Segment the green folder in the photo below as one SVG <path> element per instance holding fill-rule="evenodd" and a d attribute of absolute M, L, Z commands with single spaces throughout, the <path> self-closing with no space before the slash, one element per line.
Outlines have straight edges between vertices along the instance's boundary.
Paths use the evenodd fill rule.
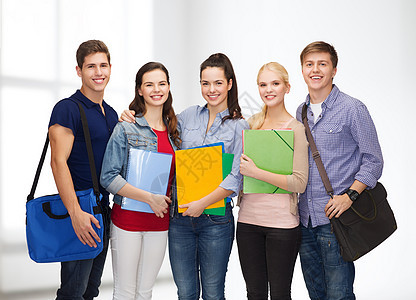
<path fill-rule="evenodd" d="M 293 130 L 244 130 L 243 135 L 243 153 L 250 157 L 259 168 L 276 174 L 290 175 L 293 171 L 293 155 L 294 135 Z M 282 193 L 286 194 L 290 192 L 263 181 L 250 177 L 244 175 L 243 190 L 244 193 Z"/>
<path fill-rule="evenodd" d="M 231 173 L 234 156 L 234 154 L 227 153 L 223 153 L 222 156 L 223 179 L 224 179 Z M 207 209 L 205 209 L 203 213 L 206 214 L 217 215 L 224 216 L 225 214 L 225 209 L 226 201 L 227 197 L 223 200 L 224 202 L 224 206 L 222 207 Z"/>

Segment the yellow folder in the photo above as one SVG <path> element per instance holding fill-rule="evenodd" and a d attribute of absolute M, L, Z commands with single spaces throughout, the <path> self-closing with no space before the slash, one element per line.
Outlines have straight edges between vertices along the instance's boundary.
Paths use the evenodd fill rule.
<path fill-rule="evenodd" d="M 200 199 L 213 191 L 219 186 L 223 179 L 222 164 L 222 146 L 214 146 L 210 147 L 207 147 L 181 150 L 175 151 L 177 188 L 178 202 L 179 205 L 186 204 Z M 224 207 L 224 200 L 221 200 L 207 207 L 207 209 L 212 208 Z M 178 208 L 179 213 L 183 213 L 186 209 Z"/>

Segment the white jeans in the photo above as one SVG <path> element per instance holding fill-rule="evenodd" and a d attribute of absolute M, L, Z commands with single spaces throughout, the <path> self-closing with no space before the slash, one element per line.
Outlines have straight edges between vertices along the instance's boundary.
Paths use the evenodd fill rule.
<path fill-rule="evenodd" d="M 123 230 L 111 223 L 111 238 L 110 236 L 112 258 L 114 285 L 113 296 L 113 300 L 146 300 L 152 298 L 152 289 L 164 258 L 166 248 L 168 231 L 143 231 L 133 232 Z"/>

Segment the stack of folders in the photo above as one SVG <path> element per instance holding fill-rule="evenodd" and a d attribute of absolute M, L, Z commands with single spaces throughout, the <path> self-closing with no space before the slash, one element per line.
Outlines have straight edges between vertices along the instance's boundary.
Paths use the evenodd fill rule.
<path fill-rule="evenodd" d="M 171 154 L 147 151 L 148 150 L 135 149 L 131 148 L 129 152 L 129 156 L 126 179 L 128 183 L 129 183 L 135 187 L 154 194 L 159 194 L 166 195 L 169 180 L 172 158 Z M 123 209 L 149 213 L 154 213 L 150 207 L 150 205 L 144 202 L 128 198 L 123 196 L 121 208 Z"/>
<path fill-rule="evenodd" d="M 180 205 L 189 203 L 200 199 L 215 190 L 221 183 L 224 178 L 231 172 L 234 155 L 227 153 L 223 153 L 223 143 L 213 144 L 200 147 L 175 151 L 175 157 L 178 204 Z M 225 216 L 225 209 L 226 199 L 223 199 L 207 207 L 204 211 L 205 214 L 220 215 Z M 178 208 L 179 213 L 183 213 L 187 209 Z"/>
<path fill-rule="evenodd" d="M 243 153 L 253 160 L 257 167 L 264 170 L 277 174 L 290 175 L 293 171 L 293 155 L 294 135 L 293 130 L 243 130 Z M 285 190 L 268 183 L 248 176 L 244 176 L 243 187 L 243 193 L 291 193 Z"/>

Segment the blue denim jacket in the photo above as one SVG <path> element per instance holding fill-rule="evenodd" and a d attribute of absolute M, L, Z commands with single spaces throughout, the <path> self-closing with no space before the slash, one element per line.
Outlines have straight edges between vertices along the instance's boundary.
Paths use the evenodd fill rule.
<path fill-rule="evenodd" d="M 127 183 L 126 179 L 128 158 L 130 149 L 133 148 L 157 152 L 157 136 L 156 134 L 149 125 L 144 117 L 136 117 L 136 123 L 121 122 L 116 125 L 110 138 L 104 155 L 100 179 L 100 183 L 106 190 L 114 195 L 113 201 L 120 205 L 123 197 L 117 194 L 120 189 Z M 177 150 L 177 148 L 168 134 L 169 141 L 173 148 L 173 150 Z M 177 194 L 173 191 L 172 192 L 172 197 Z M 173 182 L 171 187 L 175 187 L 175 182 Z"/>

